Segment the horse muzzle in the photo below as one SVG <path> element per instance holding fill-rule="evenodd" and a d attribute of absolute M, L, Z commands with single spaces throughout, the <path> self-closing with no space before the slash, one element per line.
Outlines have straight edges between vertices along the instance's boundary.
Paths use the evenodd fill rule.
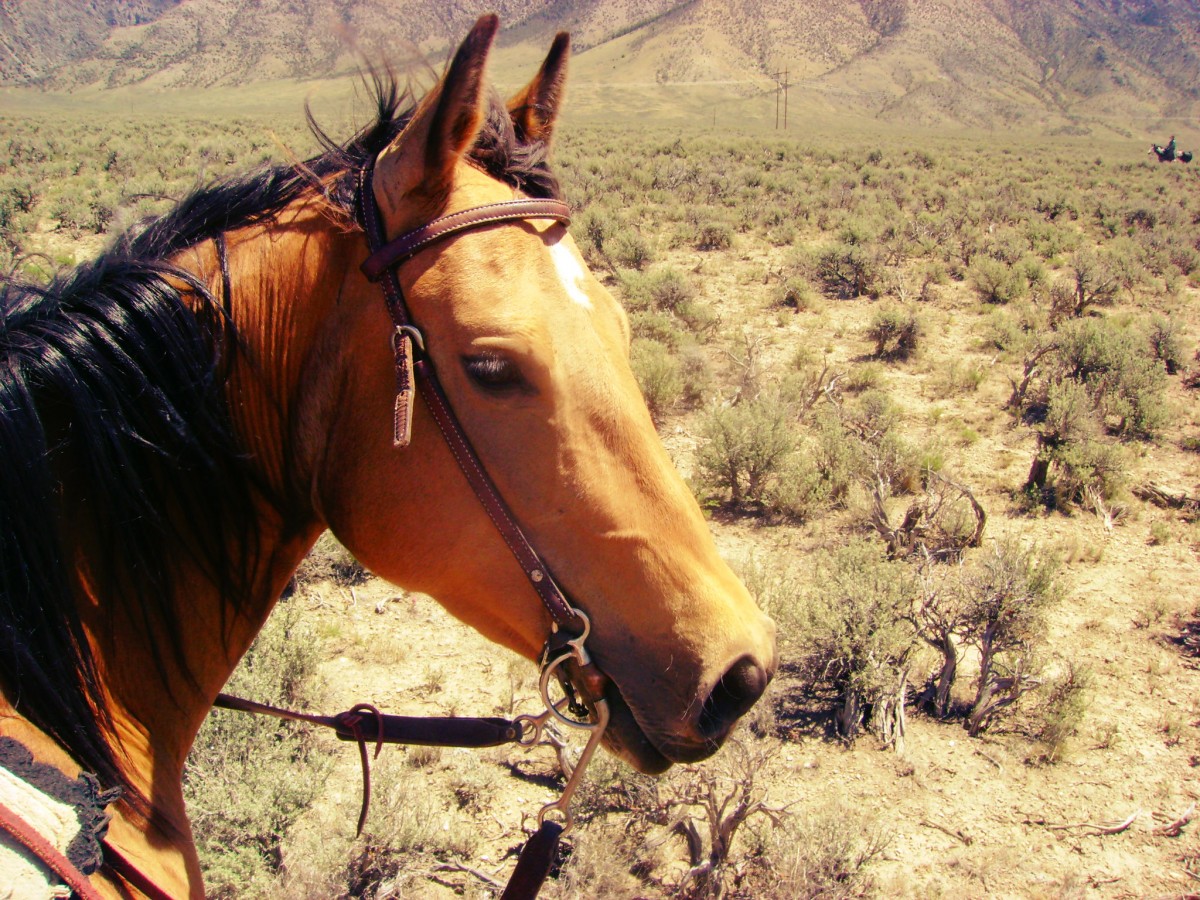
<path fill-rule="evenodd" d="M 609 750 L 644 774 L 659 774 L 677 763 L 693 763 L 708 758 L 720 749 L 738 721 L 764 694 L 774 674 L 774 659 L 766 666 L 748 654 L 736 660 L 717 681 L 702 703 L 690 704 L 688 716 L 681 722 L 676 718 L 672 727 L 655 726 L 656 716 L 645 706 L 626 696 L 618 684 L 592 663 L 590 671 L 570 672 L 577 686 L 588 683 L 586 690 L 591 697 L 604 697 L 609 708 L 609 722 L 604 742 Z"/>

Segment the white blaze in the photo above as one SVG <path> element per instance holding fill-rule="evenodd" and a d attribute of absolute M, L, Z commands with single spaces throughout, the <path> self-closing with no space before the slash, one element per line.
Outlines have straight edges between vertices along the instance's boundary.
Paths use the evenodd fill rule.
<path fill-rule="evenodd" d="M 586 281 L 586 272 L 582 259 L 565 242 L 560 240 L 550 245 L 549 250 L 557 272 L 563 285 L 572 301 L 588 309 L 592 309 L 592 303 L 584 288 Z"/>

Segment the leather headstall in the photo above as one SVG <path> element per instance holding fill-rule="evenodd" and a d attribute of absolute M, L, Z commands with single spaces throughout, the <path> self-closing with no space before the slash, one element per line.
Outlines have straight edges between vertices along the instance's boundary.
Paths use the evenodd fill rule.
<path fill-rule="evenodd" d="M 590 632 L 588 616 L 571 604 L 520 528 L 485 469 L 452 408 L 425 347 L 425 337 L 412 319 L 395 268 L 427 247 L 463 232 L 507 222 L 547 219 L 566 225 L 570 223 L 570 207 L 555 199 L 521 199 L 478 206 L 447 215 L 388 241 L 372 185 L 372 164 L 357 172 L 356 199 L 358 218 L 366 233 L 370 254 L 361 268 L 368 279 L 381 285 L 394 329 L 391 337 L 397 375 L 392 444 L 399 449 L 408 446 L 411 434 L 415 384 L 465 478 L 550 615 L 553 627 L 543 650 L 539 687 L 546 709 L 538 715 L 522 715 L 514 719 L 417 719 L 383 714 L 368 704 L 360 704 L 336 717 L 318 716 L 284 710 L 225 695 L 217 697 L 218 706 L 332 727 L 342 739 L 358 742 L 363 772 L 363 801 L 358 824 L 360 834 L 366 819 L 370 795 L 370 775 L 367 742 L 374 738 L 376 756 L 383 742 L 480 747 L 512 742 L 528 748 L 545 741 L 555 747 L 567 781 L 558 800 L 545 805 L 538 814 L 538 829 L 526 844 L 500 900 L 528 900 L 535 897 L 554 863 L 560 838 L 572 825 L 570 801 L 609 723 L 606 675 L 592 662 L 585 645 Z M 572 766 L 554 723 L 589 731 L 589 738 L 578 760 Z M 566 697 L 556 701 L 550 697 L 549 682 L 554 677 L 561 685 Z"/>
<path fill-rule="evenodd" d="M 430 245 L 464 231 L 508 221 L 548 218 L 565 224 L 570 222 L 570 211 L 566 204 L 556 200 L 516 200 L 471 208 L 439 218 L 388 243 L 372 184 L 373 166 L 364 167 L 358 174 L 357 206 L 371 254 L 361 268 L 368 278 L 381 284 L 394 327 L 393 348 L 396 358 L 397 388 L 394 442 L 398 447 L 407 445 L 411 427 L 413 378 L 464 475 L 550 614 L 555 626 L 578 632 L 582 623 L 532 546 L 528 542 L 484 468 L 452 408 L 424 346 L 424 338 L 412 320 L 396 272 L 396 266 Z"/>

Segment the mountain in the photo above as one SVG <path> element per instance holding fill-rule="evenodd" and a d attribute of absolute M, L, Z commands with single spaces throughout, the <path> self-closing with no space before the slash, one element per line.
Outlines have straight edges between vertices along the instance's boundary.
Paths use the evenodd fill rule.
<path fill-rule="evenodd" d="M 417 59 L 438 63 L 481 11 L 498 11 L 503 22 L 499 56 L 533 65 L 555 31 L 570 30 L 574 39 L 573 80 L 586 88 L 723 86 L 734 96 L 773 95 L 786 80 L 788 100 L 804 108 L 856 114 L 909 123 L 997 127 L 1028 121 L 1069 123 L 1078 119 L 1191 117 L 1200 107 L 1200 0 L 682 0 L 286 0 L 0 0 L 0 83 L 67 90 L 137 84 L 161 88 L 233 85 L 251 81 L 326 77 L 351 69 L 361 56 L 390 58 L 401 66 Z"/>

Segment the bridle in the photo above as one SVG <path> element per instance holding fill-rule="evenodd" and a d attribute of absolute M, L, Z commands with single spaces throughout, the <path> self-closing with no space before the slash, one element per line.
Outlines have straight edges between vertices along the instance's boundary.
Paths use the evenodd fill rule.
<path fill-rule="evenodd" d="M 411 433 L 414 381 L 463 474 L 551 617 L 552 629 L 543 653 L 540 684 L 547 709 L 567 726 L 601 731 L 599 716 L 607 717 L 607 704 L 602 695 L 609 680 L 594 666 L 584 645 L 591 629 L 587 615 L 568 601 L 549 570 L 517 524 L 479 458 L 451 406 L 427 352 L 425 337 L 412 320 L 395 269 L 431 245 L 463 232 L 500 223 L 550 218 L 566 226 L 570 221 L 570 208 L 563 202 L 551 199 L 520 199 L 474 207 L 441 217 L 388 242 L 373 188 L 373 165 L 369 164 L 357 172 L 356 206 L 372 253 L 360 268 L 369 280 L 380 283 L 394 330 L 391 338 L 396 371 L 393 441 L 395 448 L 407 447 Z M 564 717 L 547 695 L 550 675 L 557 675 L 569 697 L 569 709 L 577 718 Z M 582 722 L 590 710 L 597 716 L 597 722 Z M 574 664 L 570 675 L 562 667 L 569 662 Z"/>
<path fill-rule="evenodd" d="M 427 248 L 460 233 L 505 222 L 549 219 L 568 225 L 571 211 L 565 203 L 552 199 L 521 199 L 478 206 L 447 215 L 388 241 L 373 187 L 373 161 L 359 170 L 356 179 L 356 213 L 366 235 L 370 254 L 361 267 L 366 278 L 381 285 L 394 330 L 391 336 L 396 378 L 392 445 L 407 448 L 411 435 L 415 384 L 463 474 L 549 614 L 552 625 L 542 654 L 539 687 L 545 710 L 537 716 L 520 716 L 511 723 L 516 732 L 505 736 L 526 747 L 538 743 L 552 721 L 589 732 L 587 743 L 573 768 L 567 761 L 560 741 L 555 740 L 567 779 L 559 800 L 544 805 L 538 814 L 538 830 L 524 847 L 502 900 L 535 897 L 554 862 L 559 840 L 573 825 L 569 802 L 608 725 L 607 678 L 594 664 L 585 646 L 591 630 L 587 614 L 570 603 L 508 509 L 453 410 L 428 353 L 424 336 L 412 319 L 397 274 L 397 267 Z M 552 680 L 560 684 L 566 697 L 556 701 L 551 695 Z M 376 713 L 378 736 L 382 741 L 385 718 Z M 370 783 L 364 775 L 364 803 Z M 359 735 L 360 750 L 366 760 L 365 745 Z M 562 817 L 561 823 L 550 818 L 552 812 Z"/>

